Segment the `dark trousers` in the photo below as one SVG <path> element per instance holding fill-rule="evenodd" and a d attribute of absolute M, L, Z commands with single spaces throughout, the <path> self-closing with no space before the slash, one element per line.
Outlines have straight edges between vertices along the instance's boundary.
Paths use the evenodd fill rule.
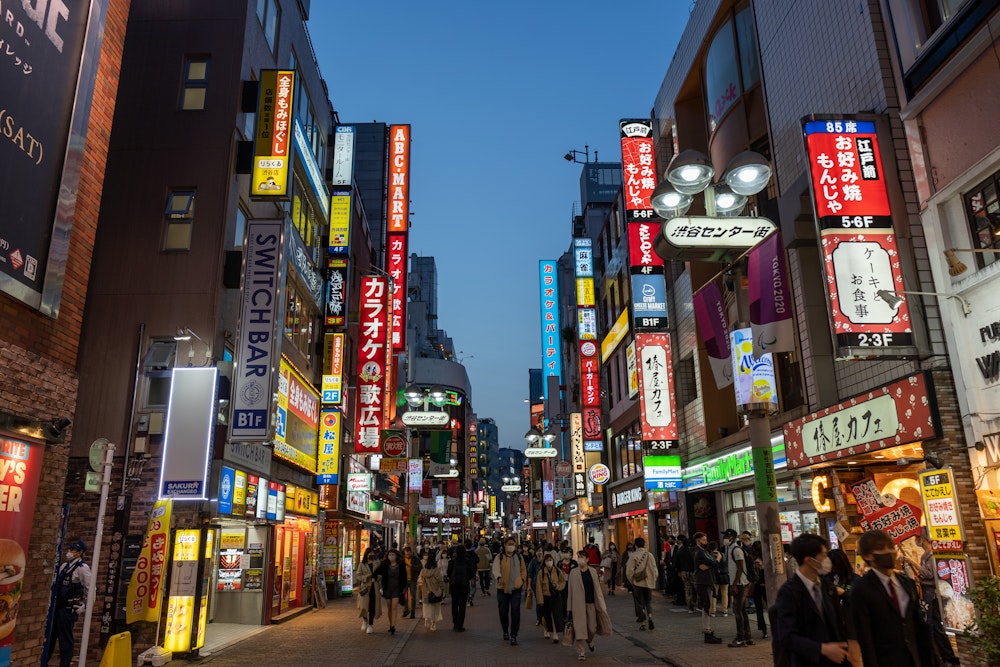
<path fill-rule="evenodd" d="M 53 655 L 54 642 L 58 642 L 60 657 L 60 667 L 71 667 L 74 649 L 74 627 L 78 616 L 69 608 L 57 606 L 54 612 L 53 626 L 47 642 L 46 654 L 50 662 Z"/>
<path fill-rule="evenodd" d="M 618 562 L 612 562 L 610 569 L 610 577 L 608 581 L 608 585 L 609 591 L 613 591 L 617 585 L 618 567 Z"/>
<path fill-rule="evenodd" d="M 454 628 L 460 628 L 464 627 L 468 597 L 468 591 L 460 589 L 453 588 L 451 592 L 451 609 L 453 624 Z"/>
<path fill-rule="evenodd" d="M 501 625 L 504 633 L 508 633 L 513 637 L 517 637 L 520 624 L 520 604 L 522 591 L 518 589 L 509 593 L 499 590 L 497 592 L 498 607 Z"/>
<path fill-rule="evenodd" d="M 368 616 L 367 621 L 369 625 L 373 625 L 375 619 L 376 599 L 376 595 L 378 595 L 377 587 L 374 581 L 373 581 L 369 589 L 368 598 Z"/>
<path fill-rule="evenodd" d="M 416 579 L 408 581 L 407 588 L 406 604 L 405 608 L 409 613 L 411 617 L 415 616 L 418 583 Z"/>
<path fill-rule="evenodd" d="M 758 630 L 765 633 L 767 629 L 765 618 L 766 594 L 766 590 L 763 580 L 754 584 L 754 589 L 753 598 L 757 619 Z"/>
<path fill-rule="evenodd" d="M 633 589 L 633 595 L 637 614 L 637 618 L 640 618 L 642 623 L 645 623 L 646 619 L 651 616 L 652 589 L 637 585 Z"/>
<path fill-rule="evenodd" d="M 563 632 L 565 627 L 561 601 L 558 594 L 544 597 L 540 604 L 538 605 L 545 630 L 559 634 Z"/>
<path fill-rule="evenodd" d="M 730 590 L 730 603 L 733 613 L 736 626 L 736 641 L 744 641 L 751 638 L 750 634 L 749 619 L 747 611 L 747 597 L 748 587 L 745 585 L 731 585 Z"/>
<path fill-rule="evenodd" d="M 480 586 L 482 593 L 487 594 L 489 593 L 491 578 L 491 570 L 481 570 L 478 571 Z"/>

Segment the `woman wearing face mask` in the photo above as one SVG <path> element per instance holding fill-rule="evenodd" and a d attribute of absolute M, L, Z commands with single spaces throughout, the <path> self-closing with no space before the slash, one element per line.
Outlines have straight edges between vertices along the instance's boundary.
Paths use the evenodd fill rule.
<path fill-rule="evenodd" d="M 615 543 L 612 541 L 609 542 L 607 550 L 602 555 L 602 567 L 607 568 L 607 577 L 608 593 L 614 596 L 619 568 L 619 555 Z"/>
<path fill-rule="evenodd" d="M 504 549 L 496 558 L 493 565 L 493 574 L 497 582 L 497 599 L 501 625 L 503 630 L 503 638 L 510 641 L 510 645 L 516 646 L 520 620 L 520 611 L 522 590 L 527 579 L 526 565 L 523 557 L 517 553 L 517 546 L 514 537 L 508 537 L 504 543 Z"/>
<path fill-rule="evenodd" d="M 374 561 L 374 555 L 371 549 L 367 549 L 360 564 L 356 568 L 354 572 L 354 588 L 357 593 L 357 606 L 362 622 L 361 629 L 368 634 L 373 634 L 372 623 L 381 616 L 381 605 L 376 583 L 373 577 Z"/>
<path fill-rule="evenodd" d="M 382 597 L 385 599 L 390 633 L 394 634 L 397 609 L 404 596 L 407 589 L 406 569 L 399 551 L 395 549 L 391 549 L 386 553 L 386 557 L 374 572 L 375 578 L 381 581 L 382 589 Z"/>
<path fill-rule="evenodd" d="M 436 631 L 436 622 L 442 620 L 442 602 L 444 598 L 444 586 L 441 573 L 434 554 L 430 553 L 426 558 L 425 563 L 420 572 L 418 581 L 424 596 L 424 601 L 422 606 L 424 625 L 432 631 Z M 432 594 L 436 602 L 431 601 Z"/>
<path fill-rule="evenodd" d="M 561 592 L 566 588 L 566 577 L 560 568 L 556 567 L 553 556 L 549 553 L 544 555 L 544 560 L 536 578 L 535 593 L 544 628 L 544 637 L 547 639 L 551 637 L 555 643 L 559 642 L 560 636 L 564 630 L 564 618 Z"/>
<path fill-rule="evenodd" d="M 611 628 L 603 592 L 596 569 L 589 567 L 589 555 L 581 549 L 576 555 L 577 568 L 571 571 L 568 580 L 568 620 L 572 625 L 578 659 L 585 660 L 585 645 L 591 652 L 595 651 L 594 639 L 600 627 L 600 634 L 610 634 Z"/>

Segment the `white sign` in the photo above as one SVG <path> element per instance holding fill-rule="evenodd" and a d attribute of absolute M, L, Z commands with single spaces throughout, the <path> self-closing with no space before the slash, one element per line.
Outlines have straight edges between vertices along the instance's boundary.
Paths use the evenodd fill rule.
<path fill-rule="evenodd" d="M 890 257 L 889 251 L 877 242 L 851 242 L 838 244 L 831 254 L 835 273 L 837 292 L 840 296 L 842 306 L 840 310 L 844 317 L 854 324 L 865 325 L 887 325 L 893 323 L 897 315 L 896 309 L 880 298 L 868 298 L 863 302 L 864 308 L 847 307 L 848 300 L 860 289 L 855 281 L 864 276 L 864 285 L 860 287 L 862 292 L 875 292 L 878 288 L 870 285 L 894 285 L 892 262 L 899 259 Z"/>
<path fill-rule="evenodd" d="M 349 473 L 347 476 L 347 488 L 348 492 L 366 492 L 372 490 L 372 475 L 369 473 Z"/>
<path fill-rule="evenodd" d="M 669 426 L 673 420 L 672 405 L 669 395 L 667 376 L 665 372 L 647 372 L 640 373 L 642 386 L 641 399 L 645 405 L 643 415 L 649 426 L 653 428 Z M 665 369 L 669 368 L 668 350 L 660 345 L 642 345 L 639 361 L 643 369 Z"/>
<path fill-rule="evenodd" d="M 536 458 L 553 458 L 559 455 L 557 449 L 549 447 L 530 447 L 530 446 L 525 449 L 524 454 L 525 458 L 533 459 Z"/>
<path fill-rule="evenodd" d="M 809 458 L 844 450 L 880 440 L 894 438 L 900 426 L 895 401 L 891 395 L 880 395 L 803 424 L 802 429 L 802 445 L 805 455 Z"/>
<path fill-rule="evenodd" d="M 408 491 L 422 491 L 422 459 L 408 459 Z"/>
<path fill-rule="evenodd" d="M 270 408 L 273 393 L 272 382 L 275 371 L 275 334 L 278 310 L 282 302 L 280 295 L 283 258 L 282 247 L 283 221 L 248 220 L 244 247 L 244 271 L 242 279 L 241 307 L 233 375 L 232 399 L 231 439 L 235 441 L 265 442 L 268 438 Z"/>
<path fill-rule="evenodd" d="M 173 368 L 167 411 L 160 475 L 159 498 L 172 498 L 176 500 L 207 500 L 207 479 L 209 458 L 211 454 L 217 405 L 216 394 L 218 368 L 214 367 L 203 368 Z"/>
<path fill-rule="evenodd" d="M 369 516 L 369 494 L 365 492 L 349 492 L 347 495 L 347 509 L 365 516 Z"/>
<path fill-rule="evenodd" d="M 410 411 L 403 414 L 401 419 L 404 425 L 412 427 L 447 426 L 450 421 L 450 417 L 448 413 L 444 412 L 422 412 Z"/>
<path fill-rule="evenodd" d="M 521 490 L 521 486 L 519 485 L 506 484 L 501 487 L 501 491 L 506 492 L 517 492 Z"/>
<path fill-rule="evenodd" d="M 336 126 L 335 131 L 335 138 L 333 155 L 332 186 L 352 186 L 355 137 L 355 126 Z"/>
<path fill-rule="evenodd" d="M 713 248 L 751 248 L 761 241 L 777 227 L 770 219 L 750 217 L 716 218 L 691 216 L 674 217 L 663 224 L 662 234 L 666 241 L 678 248 L 704 247 Z"/>

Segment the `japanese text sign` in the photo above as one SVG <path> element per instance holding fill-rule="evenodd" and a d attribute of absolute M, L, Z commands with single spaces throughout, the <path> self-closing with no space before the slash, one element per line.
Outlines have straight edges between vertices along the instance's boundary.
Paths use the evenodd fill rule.
<path fill-rule="evenodd" d="M 670 339 L 669 335 L 664 333 L 635 333 L 635 340 L 639 371 L 639 395 L 642 441 L 647 444 L 649 450 L 666 449 L 674 445 L 678 439 L 678 429 L 674 406 L 674 394 Z"/>
<path fill-rule="evenodd" d="M 335 409 L 324 408 L 321 412 L 320 421 L 319 446 L 317 454 L 317 484 L 335 485 L 339 482 L 340 448 L 343 416 L 339 410 Z"/>
<path fill-rule="evenodd" d="M 352 208 L 351 191 L 335 191 L 331 194 L 328 241 L 329 254 L 336 255 L 344 255 L 348 254 Z"/>
<path fill-rule="evenodd" d="M 623 189 L 627 222 L 653 219 L 655 215 L 650 204 L 650 197 L 657 183 L 652 121 L 647 119 L 621 120 L 619 124 L 621 143 L 623 178 Z"/>
<path fill-rule="evenodd" d="M 401 351 L 405 346 L 405 332 L 407 292 L 407 249 L 408 233 L 389 233 L 387 244 L 387 272 L 392 279 L 391 312 L 391 324 L 392 348 L 394 352 Z"/>
<path fill-rule="evenodd" d="M 335 186 L 351 186 L 353 181 L 353 168 L 355 153 L 355 127 L 348 125 L 339 125 L 335 127 L 333 154 L 333 170 L 331 183 Z"/>
<path fill-rule="evenodd" d="M 327 275 L 327 291 L 325 321 L 326 327 L 344 327 L 346 320 L 346 310 L 348 302 L 348 286 L 349 282 L 348 259 L 330 258 L 328 262 Z"/>
<path fill-rule="evenodd" d="M 316 473 L 316 459 L 319 417 L 320 396 L 311 383 L 302 376 L 283 356 L 280 363 L 273 455 L 302 467 L 311 472 Z"/>
<path fill-rule="evenodd" d="M 693 305 L 698 331 L 705 346 L 709 362 L 717 387 L 721 389 L 732 384 L 734 375 L 731 360 L 731 347 L 727 314 L 718 284 L 713 279 L 693 295 Z"/>
<path fill-rule="evenodd" d="M 935 550 L 939 550 L 941 543 L 950 543 L 952 547 L 956 541 L 960 544 L 964 539 L 959 505 L 955 496 L 952 473 L 950 469 L 923 471 L 918 475 L 923 503 L 926 514 L 928 532 Z"/>
<path fill-rule="evenodd" d="M 267 197 L 285 198 L 288 193 L 287 183 L 290 160 L 289 150 L 291 141 L 293 97 L 295 72 L 287 70 L 263 70 L 260 76 L 254 163 L 251 184 L 251 196 L 260 198 Z"/>
<path fill-rule="evenodd" d="M 130 624 L 137 621 L 157 622 L 159 620 L 162 598 L 162 589 L 166 574 L 167 552 L 170 527 L 172 500 L 168 498 L 159 500 L 155 503 L 150 514 L 140 554 L 128 585 L 126 601 L 126 622 Z"/>
<path fill-rule="evenodd" d="M 385 379 L 387 371 L 387 334 L 388 316 L 387 312 L 388 278 L 380 276 L 365 276 L 362 280 L 360 300 L 360 324 L 359 329 L 357 394 L 355 416 L 355 453 L 376 454 L 380 452 L 379 434 L 384 425 L 385 393 Z"/>
<path fill-rule="evenodd" d="M 653 243 L 660 230 L 661 222 L 641 222 L 629 223 L 627 227 L 629 254 L 629 263 L 633 274 L 638 269 L 642 269 L 646 272 L 662 272 L 664 261 L 654 250 Z"/>
<path fill-rule="evenodd" d="M 324 351 L 322 385 L 322 404 L 327 405 L 335 405 L 340 403 L 342 398 L 344 350 L 345 333 L 329 333 L 324 335 Z"/>
<path fill-rule="evenodd" d="M 559 294 L 557 268 L 557 263 L 553 260 L 540 260 L 539 266 L 540 305 L 541 309 L 541 331 L 544 397 L 547 401 L 548 394 L 548 382 L 544 379 L 550 376 L 554 376 L 561 382 L 562 378 L 561 359 L 561 335 L 559 323 Z"/>
<path fill-rule="evenodd" d="M 389 125 L 389 145 L 390 149 L 389 162 L 388 207 L 387 232 L 408 232 L 409 198 L 410 170 L 410 125 Z"/>

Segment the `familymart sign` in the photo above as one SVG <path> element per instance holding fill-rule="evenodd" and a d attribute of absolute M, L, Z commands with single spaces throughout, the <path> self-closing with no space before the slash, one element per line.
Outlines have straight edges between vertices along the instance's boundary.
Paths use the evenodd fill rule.
<path fill-rule="evenodd" d="M 752 476 L 754 472 L 753 458 L 751 447 L 746 447 L 737 451 L 684 468 L 682 472 L 683 486 L 684 490 L 689 490 L 721 484 Z M 782 442 L 772 446 L 772 451 L 775 469 L 784 468 L 786 464 L 784 446 Z"/>

